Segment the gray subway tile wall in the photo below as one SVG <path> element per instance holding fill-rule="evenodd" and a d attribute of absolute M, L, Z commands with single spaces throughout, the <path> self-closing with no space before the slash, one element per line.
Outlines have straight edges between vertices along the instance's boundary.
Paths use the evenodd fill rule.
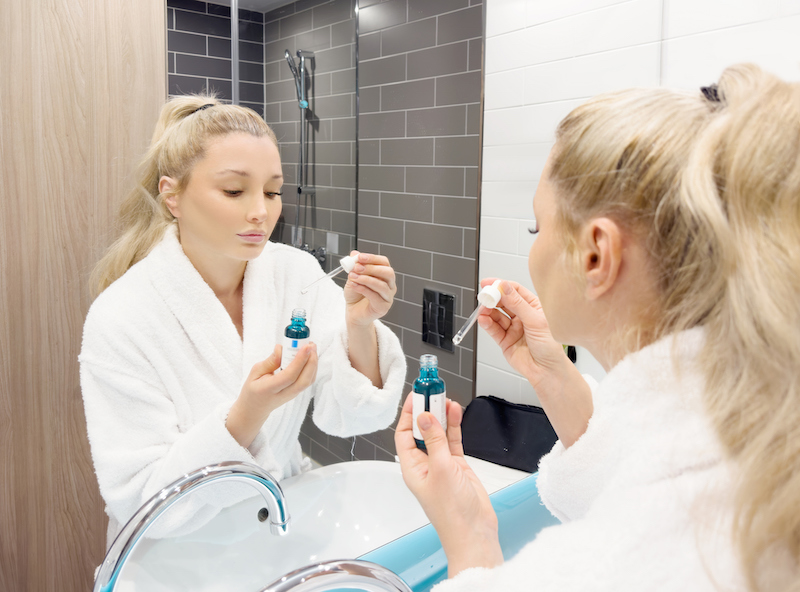
<path fill-rule="evenodd" d="M 214 92 L 221 100 L 232 101 L 231 23 L 231 10 L 229 6 L 191 0 L 167 0 L 168 91 L 171 96 L 191 93 Z M 251 108 L 264 116 L 264 76 L 263 59 L 264 29 L 262 13 L 239 9 L 240 103 Z"/>
<path fill-rule="evenodd" d="M 406 393 L 417 375 L 419 355 L 429 352 L 438 356 L 449 396 L 466 406 L 473 397 L 475 332 L 451 353 L 422 342 L 422 298 L 425 287 L 456 295 L 456 326 L 462 325 L 475 306 L 477 265 L 476 256 L 482 70 L 483 6 L 468 0 L 361 0 L 359 4 L 359 53 L 360 141 L 358 248 L 388 256 L 399 278 L 395 304 L 384 320 L 401 339 L 408 363 Z M 376 454 L 394 453 L 393 427 L 364 437 L 375 445 Z"/>
<path fill-rule="evenodd" d="M 292 227 L 297 219 L 303 228 L 303 240 L 310 248 L 336 246 L 336 250 L 328 254 L 324 266 L 326 270 L 336 267 L 339 258 L 355 248 L 355 108 L 355 0 L 299 0 L 264 14 L 265 98 L 265 118 L 275 131 L 281 146 L 285 180 L 282 221 L 272 239 L 292 243 Z M 284 57 L 286 49 L 294 57 L 298 50 L 314 51 L 315 59 L 307 62 L 312 73 L 307 79 L 309 107 L 306 131 L 308 142 L 308 184 L 315 187 L 317 192 L 314 196 L 297 196 L 300 130 L 300 112 L 297 102 L 294 79 Z"/>

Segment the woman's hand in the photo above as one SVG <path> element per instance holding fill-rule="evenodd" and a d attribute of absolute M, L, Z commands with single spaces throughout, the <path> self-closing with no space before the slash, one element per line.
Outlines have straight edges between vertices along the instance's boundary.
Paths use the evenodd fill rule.
<path fill-rule="evenodd" d="M 485 488 L 465 461 L 461 440 L 461 406 L 447 399 L 447 433 L 431 413 L 420 414 L 418 423 L 427 448 L 427 454 L 416 447 L 412 431 L 413 397 L 411 393 L 404 404 L 395 434 L 395 442 L 405 483 L 417 498 L 438 534 L 448 560 L 448 571 L 450 578 L 468 567 L 492 567 L 502 564 L 503 558 L 499 543 L 497 519 Z"/>
<path fill-rule="evenodd" d="M 383 317 L 390 309 L 397 290 L 395 279 L 395 273 L 386 257 L 354 251 L 350 255 L 356 258 L 356 263 L 344 288 L 344 295 L 346 303 L 346 318 L 348 326 L 369 326 L 374 321 Z"/>
<path fill-rule="evenodd" d="M 286 368 L 279 372 L 282 354 L 282 345 L 276 345 L 274 351 L 269 357 L 253 366 L 238 397 L 231 407 L 226 422 L 226 427 L 237 442 L 245 448 L 250 446 L 270 414 L 279 407 L 290 401 L 313 383 L 316 377 L 318 362 L 316 345 L 311 342 L 301 347 L 294 359 Z"/>
<path fill-rule="evenodd" d="M 565 361 L 569 362 L 561 345 L 553 339 L 545 316 L 538 298 L 528 290 L 515 282 L 503 281 L 500 286 L 502 296 L 498 306 L 509 314 L 510 319 L 495 309 L 485 309 L 478 315 L 478 323 L 494 340 L 501 348 L 506 359 L 512 367 L 525 377 L 535 387 L 545 377 L 562 368 Z M 492 284 L 496 278 L 481 280 L 481 287 Z"/>
<path fill-rule="evenodd" d="M 498 306 L 508 313 L 510 319 L 495 309 L 485 309 L 479 314 L 478 323 L 494 340 L 500 347 L 508 363 L 531 383 L 562 444 L 569 448 L 585 431 L 593 411 L 591 389 L 564 352 L 563 346 L 554 340 L 538 298 L 528 290 L 515 282 L 503 281 L 499 287 L 502 295 Z M 481 280 L 481 286 L 493 284 L 495 278 Z"/>

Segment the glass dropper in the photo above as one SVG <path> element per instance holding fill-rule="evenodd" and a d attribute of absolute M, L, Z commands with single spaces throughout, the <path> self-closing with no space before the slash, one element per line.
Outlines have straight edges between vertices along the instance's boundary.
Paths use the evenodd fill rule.
<path fill-rule="evenodd" d="M 350 273 L 354 267 L 357 260 L 351 256 L 346 256 L 340 260 L 340 266 L 331 271 L 326 275 L 319 278 L 301 290 L 301 294 L 306 294 L 310 289 L 312 287 L 319 282 L 325 279 L 334 277 L 343 271 Z"/>
<path fill-rule="evenodd" d="M 499 288 L 501 280 L 497 280 L 492 284 L 484 287 L 479 293 L 477 297 L 479 303 L 466 322 L 453 338 L 452 341 L 454 345 L 459 345 L 465 336 L 475 323 L 480 313 L 483 308 L 488 308 L 495 309 L 500 300 L 502 295 Z"/>
<path fill-rule="evenodd" d="M 460 330 L 456 334 L 453 338 L 452 341 L 454 345 L 459 345 L 468 331 L 470 330 L 476 321 L 479 314 L 483 306 L 479 304 L 474 310 Z"/>

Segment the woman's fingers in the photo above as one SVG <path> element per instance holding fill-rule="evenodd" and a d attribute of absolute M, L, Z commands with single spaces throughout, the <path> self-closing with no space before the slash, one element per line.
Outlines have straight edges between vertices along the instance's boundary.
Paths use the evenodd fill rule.
<path fill-rule="evenodd" d="M 461 428 L 461 424 L 463 416 L 461 405 L 454 401 L 448 399 L 446 403 L 447 415 L 447 438 L 451 456 L 464 456 Z"/>
<path fill-rule="evenodd" d="M 251 370 L 248 377 L 248 381 L 255 380 L 265 375 L 273 373 L 280 368 L 282 351 L 282 346 L 278 343 L 274 348 L 272 353 L 264 360 L 255 364 Z"/>
<path fill-rule="evenodd" d="M 490 309 L 489 313 L 488 313 L 492 320 L 499 324 L 504 330 L 508 330 L 509 327 L 512 323 L 512 319 L 508 316 L 497 309 Z"/>
<path fill-rule="evenodd" d="M 403 451 L 417 448 L 413 436 L 413 391 L 408 395 L 402 408 L 395 431 L 395 438 L 398 454 Z"/>
<path fill-rule="evenodd" d="M 538 306 L 538 301 L 533 294 L 521 287 L 518 288 L 523 290 L 526 295 L 533 298 L 532 302 L 522 296 L 517 287 L 512 286 L 510 282 L 504 281 L 501 285 L 501 290 L 502 294 L 500 302 L 502 307 L 520 319 L 525 326 L 533 326 L 541 322 L 539 317 L 540 312 L 534 309 L 533 303 L 534 301 Z"/>
<path fill-rule="evenodd" d="M 363 275 L 352 273 L 348 275 L 348 280 L 353 283 L 353 287 L 357 289 L 360 287 L 364 289 L 361 293 L 366 296 L 370 293 L 375 295 L 375 300 L 379 299 L 387 303 L 391 304 L 397 287 L 392 287 L 383 279 L 368 275 Z"/>
<path fill-rule="evenodd" d="M 367 264 L 371 264 L 391 267 L 388 258 L 384 256 L 368 253 L 362 253 L 354 250 L 349 254 L 356 258 L 358 263 L 365 265 Z"/>
<path fill-rule="evenodd" d="M 270 390 L 276 394 L 293 386 L 298 380 L 308 364 L 310 359 L 314 358 L 313 366 L 315 375 L 316 371 L 316 344 L 312 343 L 305 344 L 298 352 L 294 359 L 284 368 L 280 372 L 274 373 L 270 376 L 269 384 L 264 385 L 266 390 Z M 278 366 L 280 366 L 280 360 L 278 360 Z"/>
<path fill-rule="evenodd" d="M 413 419 L 413 393 L 409 393 L 401 412 L 395 431 L 395 447 L 400 462 L 404 481 L 412 492 L 418 492 L 428 473 L 428 456 L 422 451 L 417 448 L 413 433 L 412 423 Z"/>
<path fill-rule="evenodd" d="M 420 414 L 417 420 L 418 426 L 423 437 L 429 461 L 429 466 L 433 465 L 442 468 L 446 467 L 451 460 L 452 455 L 450 449 L 450 444 L 444 428 L 432 413 L 425 412 Z"/>

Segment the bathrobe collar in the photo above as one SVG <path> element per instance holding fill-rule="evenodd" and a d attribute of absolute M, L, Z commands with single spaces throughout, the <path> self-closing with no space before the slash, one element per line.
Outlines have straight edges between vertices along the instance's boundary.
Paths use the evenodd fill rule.
<path fill-rule="evenodd" d="M 551 511 L 562 520 L 574 520 L 583 517 L 599 496 L 606 492 L 676 477 L 687 472 L 705 469 L 723 461 L 724 454 L 704 407 L 703 398 L 705 380 L 696 362 L 705 342 L 705 330 L 699 327 L 663 339 L 627 356 L 613 368 L 593 393 L 594 410 L 586 431 L 568 450 L 559 443 L 540 462 L 539 488 L 542 499 Z"/>
<path fill-rule="evenodd" d="M 225 308 L 185 254 L 178 239 L 176 224 L 167 229 L 162 240 L 147 257 L 151 260 L 151 279 L 154 286 L 201 355 L 220 376 L 228 389 L 240 385 L 243 345 L 233 321 Z M 247 271 L 243 288 L 247 289 Z"/>

